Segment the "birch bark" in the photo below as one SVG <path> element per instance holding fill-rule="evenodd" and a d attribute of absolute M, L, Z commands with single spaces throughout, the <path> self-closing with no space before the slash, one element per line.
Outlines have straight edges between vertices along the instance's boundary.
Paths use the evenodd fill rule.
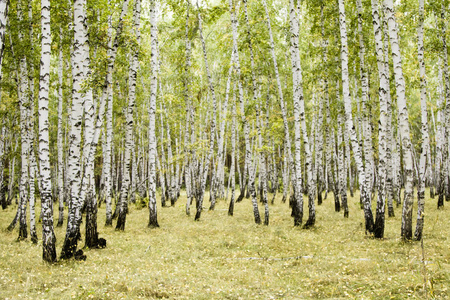
<path fill-rule="evenodd" d="M 401 235 L 403 238 L 408 240 L 412 238 L 412 215 L 413 193 L 413 186 L 414 174 L 412 156 L 412 147 L 410 137 L 410 132 L 408 120 L 408 112 L 406 103 L 405 86 L 405 82 L 403 74 L 400 47 L 395 17 L 395 13 L 392 0 L 385 0 L 385 12 L 388 23 L 389 31 L 389 35 L 394 67 L 394 73 L 396 84 L 397 103 L 399 114 L 399 127 L 402 143 L 404 167 L 404 171 L 406 176 L 404 201 L 402 211 L 402 218 Z"/>
<path fill-rule="evenodd" d="M 150 0 L 151 47 L 151 77 L 149 115 L 149 201 L 148 205 L 149 209 L 149 220 L 148 227 L 159 227 L 157 217 L 156 194 L 156 165 L 155 167 L 156 159 L 156 133 L 155 120 L 156 108 L 157 86 L 158 80 L 157 76 L 158 72 L 158 54 L 157 43 L 158 35 L 156 9 L 156 0 Z"/>
<path fill-rule="evenodd" d="M 126 129 L 125 138 L 124 161 L 124 167 L 120 201 L 119 204 L 119 213 L 116 226 L 116 230 L 125 230 L 126 216 L 128 209 L 128 201 L 131 179 L 131 157 L 133 145 L 134 110 L 136 95 L 136 83 L 139 60 L 139 52 L 138 47 L 136 47 L 130 57 L 129 77 L 128 82 L 128 106 L 126 116 Z M 134 34 L 136 38 L 136 44 L 139 45 L 140 41 L 140 10 L 141 12 L 140 0 L 136 0 L 133 15 L 133 22 Z"/>
<path fill-rule="evenodd" d="M 74 50 L 72 58 L 72 75 L 73 79 L 72 98 L 72 105 L 70 114 L 71 124 L 69 135 L 69 175 L 70 195 L 67 228 L 65 238 L 60 258 L 65 259 L 73 257 L 75 253 L 79 236 L 79 228 L 81 217 L 81 209 L 82 199 L 80 198 L 81 184 L 81 151 L 80 147 L 82 140 L 81 132 L 83 109 L 82 83 L 85 81 L 84 62 L 85 53 L 83 45 L 86 41 L 86 20 L 85 11 L 86 0 L 74 0 L 74 37 L 73 41 L 74 45 Z"/>
<path fill-rule="evenodd" d="M 303 212 L 303 197 L 301 191 L 302 187 L 301 164 L 300 152 L 301 148 L 300 142 L 301 138 L 299 119 L 296 119 L 294 127 L 295 139 L 295 159 L 293 159 L 291 151 L 291 142 L 287 117 L 278 67 L 275 51 L 270 19 L 266 1 L 263 0 L 263 3 L 266 15 L 266 20 L 269 33 L 271 54 L 273 62 L 276 78 L 278 89 L 278 93 L 283 120 L 287 153 L 290 172 L 294 189 L 294 196 L 295 202 L 293 208 L 294 226 L 300 226 L 302 222 Z"/>
<path fill-rule="evenodd" d="M 418 39 L 418 53 L 420 77 L 421 99 L 421 123 L 422 142 L 419 166 L 418 191 L 418 204 L 416 228 L 414 235 L 414 239 L 418 240 L 422 240 L 422 235 L 424 223 L 425 193 L 426 166 L 427 162 L 427 156 L 430 152 L 429 147 L 428 120 L 427 111 L 427 90 L 426 73 L 424 57 L 424 39 L 423 35 L 424 27 L 423 29 L 424 17 L 424 0 L 419 0 L 419 22 L 417 31 Z"/>
<path fill-rule="evenodd" d="M 0 81 L 2 78 L 2 66 L 3 56 L 5 41 L 6 32 L 6 28 L 8 21 L 8 16 L 9 0 L 1 0 L 0 3 Z M 0 103 L 1 101 L 1 96 L 0 98 Z"/>
<path fill-rule="evenodd" d="M 379 82 L 380 121 L 379 122 L 379 159 L 378 172 L 379 176 L 377 205 L 375 222 L 374 227 L 374 236 L 377 238 L 383 238 L 384 236 L 385 219 L 386 187 L 386 133 L 387 113 L 387 88 L 389 82 L 385 68 L 382 35 L 381 19 L 379 13 L 377 0 L 372 0 L 372 12 L 373 26 L 375 41 L 377 62 Z"/>
<path fill-rule="evenodd" d="M 49 134 L 49 98 L 50 76 L 51 43 L 50 20 L 50 0 L 41 0 L 41 55 L 40 72 L 39 95 L 39 151 L 40 173 L 42 184 L 40 188 L 41 201 L 42 221 L 43 260 L 49 262 L 56 262 L 56 251 L 55 247 L 56 239 L 53 228 L 53 210 L 52 187 L 50 167 Z"/>

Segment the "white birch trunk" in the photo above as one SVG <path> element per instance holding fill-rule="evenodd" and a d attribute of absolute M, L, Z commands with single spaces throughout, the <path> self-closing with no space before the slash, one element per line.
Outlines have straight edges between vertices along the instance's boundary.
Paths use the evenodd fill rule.
<path fill-rule="evenodd" d="M 294 226 L 300 226 L 302 222 L 303 212 L 302 180 L 301 170 L 300 145 L 301 136 L 299 120 L 295 120 L 295 159 L 292 158 L 291 149 L 291 143 L 286 111 L 278 68 L 277 60 L 274 47 L 274 42 L 271 28 L 270 19 L 267 7 L 267 2 L 263 0 L 263 3 L 266 14 L 266 20 L 269 32 L 271 53 L 273 61 L 276 78 L 278 89 L 278 94 L 282 113 L 285 135 L 286 145 L 290 170 L 294 189 L 295 201 L 293 206 Z"/>
<path fill-rule="evenodd" d="M 86 36 L 87 32 L 86 27 L 85 10 L 86 0 L 74 0 L 74 50 L 72 58 L 72 75 L 73 79 L 72 98 L 72 105 L 70 113 L 71 125 L 69 135 L 69 176 L 70 194 L 68 218 L 66 233 L 63 247 L 60 258 L 65 259 L 73 257 L 75 253 L 79 236 L 79 229 L 81 218 L 81 209 L 82 199 L 80 198 L 81 184 L 81 151 L 80 146 L 82 142 L 81 130 L 83 111 L 83 106 L 82 85 L 85 79 L 85 70 L 84 61 L 85 55 L 83 45 L 86 41 Z"/>
<path fill-rule="evenodd" d="M 149 201 L 148 205 L 149 209 L 149 220 L 148 227 L 159 227 L 157 219 L 156 190 L 156 165 L 155 167 L 156 159 L 156 131 L 155 122 L 157 89 L 158 77 L 157 79 L 158 69 L 158 53 L 157 44 L 158 34 L 157 30 L 156 5 L 155 0 L 151 0 L 150 5 L 151 43 L 151 77 L 149 114 Z"/>
<path fill-rule="evenodd" d="M 385 0 L 385 12 L 388 23 L 389 31 L 389 35 L 394 67 L 394 73 L 396 84 L 397 103 L 399 114 L 399 127 L 402 143 L 404 167 L 404 171 L 406 176 L 405 189 L 405 194 L 402 212 L 402 218 L 401 235 L 403 238 L 408 240 L 412 238 L 412 215 L 413 193 L 413 175 L 412 147 L 410 137 L 410 132 L 408 120 L 408 112 L 406 103 L 405 86 L 405 82 L 403 74 L 402 65 L 401 54 L 399 45 L 399 41 L 395 17 L 395 13 L 392 0 Z"/>
<path fill-rule="evenodd" d="M 18 92 L 20 112 L 21 147 L 21 171 L 19 193 L 20 200 L 17 213 L 19 218 L 19 240 L 28 238 L 27 237 L 26 208 L 29 195 L 29 157 L 31 149 L 30 141 L 31 119 L 30 107 L 31 105 L 29 93 L 29 85 L 27 60 L 25 56 L 21 56 L 19 63 L 19 88 Z M 18 18 L 20 21 L 24 18 L 22 12 L 19 7 L 18 14 Z M 23 34 L 19 32 L 19 39 L 23 42 Z"/>
<path fill-rule="evenodd" d="M 119 44 L 119 40 L 122 33 L 123 25 L 123 19 L 128 11 L 129 0 L 124 0 L 122 6 L 121 17 L 120 15 L 118 26 L 114 40 L 112 38 L 112 17 L 109 15 L 108 22 L 108 34 L 109 40 L 107 57 L 108 55 L 108 67 L 104 85 L 102 98 L 106 99 L 106 136 L 105 152 L 104 170 L 105 176 L 105 189 L 104 194 L 106 205 L 106 219 L 105 226 L 112 226 L 112 198 L 113 182 L 112 159 L 113 151 L 112 147 L 113 131 L 112 125 L 113 119 L 113 92 L 112 85 L 114 64 L 117 54 Z"/>
<path fill-rule="evenodd" d="M 426 73 L 424 57 L 424 39 L 423 35 L 424 27 L 423 29 L 424 17 L 424 0 L 419 0 L 419 22 L 417 31 L 418 39 L 418 53 L 420 77 L 421 97 L 421 123 L 422 143 L 420 156 L 418 186 L 418 204 L 416 230 L 415 229 L 414 237 L 417 241 L 422 239 L 422 235 L 424 223 L 425 193 L 426 166 L 427 162 L 427 157 L 430 153 L 429 148 L 428 119 L 427 112 L 427 90 Z"/>
<path fill-rule="evenodd" d="M 52 188 L 50 164 L 49 133 L 49 98 L 50 76 L 51 43 L 50 20 L 50 0 L 41 0 L 41 54 L 40 73 L 39 96 L 39 150 L 40 174 L 42 184 L 40 188 L 41 201 L 42 221 L 43 260 L 49 262 L 56 262 L 56 248 L 55 250 L 56 238 L 53 228 L 53 209 Z"/>
<path fill-rule="evenodd" d="M 308 195 L 309 217 L 305 225 L 305 228 L 314 226 L 315 222 L 315 188 L 313 174 L 312 170 L 313 164 L 312 154 L 307 131 L 305 116 L 305 108 L 303 90 L 302 70 L 301 67 L 299 47 L 299 21 L 297 18 L 299 14 L 294 6 L 293 0 L 290 0 L 290 24 L 291 46 L 291 59 L 293 78 L 293 92 L 295 137 L 295 148 L 296 172 L 298 168 L 299 170 L 300 160 L 301 143 L 300 126 L 303 134 L 303 141 L 305 152 L 305 163 L 308 185 Z M 298 179 L 299 174 L 297 174 Z"/>
<path fill-rule="evenodd" d="M 363 122 L 364 148 L 365 166 L 363 170 L 361 160 L 362 155 L 359 149 L 354 147 L 352 142 L 353 149 L 355 156 L 355 160 L 357 167 L 359 176 L 359 185 L 361 196 L 361 201 L 364 207 L 365 225 L 366 232 L 372 233 L 374 224 L 371 206 L 372 184 L 373 183 L 372 176 L 374 167 L 370 124 L 368 120 L 368 115 L 366 110 L 366 106 L 368 94 L 368 77 L 365 65 L 365 46 L 363 42 L 362 29 L 362 10 L 360 1 L 358 1 L 358 32 L 359 30 L 360 62 L 361 90 L 362 90 L 361 97 L 362 102 L 361 109 L 364 113 L 363 118 Z M 361 179 L 361 170 L 364 173 Z M 351 133 L 349 138 L 352 138 Z"/>
<path fill-rule="evenodd" d="M 58 169 L 57 187 L 58 185 L 57 193 L 58 191 L 59 213 L 57 227 L 61 227 L 63 225 L 64 215 L 64 168 L 63 145 L 63 119 L 62 121 L 63 105 L 64 100 L 63 97 L 63 90 L 62 86 L 63 82 L 63 63 L 62 40 L 62 28 L 60 28 L 60 43 L 59 47 L 58 70 L 58 119 L 57 140 Z"/>
<path fill-rule="evenodd" d="M 201 174 L 199 178 L 201 181 L 200 190 L 197 194 L 197 204 L 196 202 L 197 210 L 195 220 L 200 220 L 201 212 L 203 208 L 203 197 L 206 185 L 207 176 L 209 171 L 214 149 L 215 134 L 216 122 L 216 97 L 214 87 L 212 80 L 212 76 L 209 68 L 207 56 L 205 40 L 204 39 L 202 29 L 202 21 L 200 13 L 198 11 L 199 31 L 202 45 L 203 55 L 209 88 L 212 98 L 212 113 L 210 127 L 210 133 L 209 148 L 203 168 Z"/>
<path fill-rule="evenodd" d="M 378 193 L 376 215 L 374 227 L 374 236 L 377 238 L 383 238 L 384 236 L 385 219 L 386 187 L 386 133 L 387 113 L 387 96 L 389 81 L 386 72 L 383 47 L 381 20 L 378 8 L 378 0 L 372 0 L 372 14 L 374 35 L 375 39 L 376 53 L 379 82 L 379 94 L 380 110 L 379 133 L 378 135 L 379 139 L 378 145 L 379 150 L 378 181 Z"/>
<path fill-rule="evenodd" d="M 0 81 L 2 78 L 2 65 L 4 49 L 6 32 L 6 27 L 8 23 L 8 16 L 9 0 L 1 0 L 0 3 Z M 1 102 L 1 95 L 0 97 L 0 104 Z"/>
<path fill-rule="evenodd" d="M 119 213 L 116 226 L 116 230 L 124 231 L 128 209 L 128 199 L 130 190 L 131 178 L 131 159 L 133 144 L 134 111 L 136 95 L 136 83 L 139 60 L 139 51 L 138 46 L 131 55 L 130 60 L 128 86 L 128 104 L 126 116 L 126 126 L 124 154 L 124 166 L 121 191 L 121 196 L 119 204 Z M 140 0 L 136 0 L 133 15 L 133 26 L 137 44 L 139 45 L 140 41 L 140 13 L 141 9 L 140 4 Z"/>

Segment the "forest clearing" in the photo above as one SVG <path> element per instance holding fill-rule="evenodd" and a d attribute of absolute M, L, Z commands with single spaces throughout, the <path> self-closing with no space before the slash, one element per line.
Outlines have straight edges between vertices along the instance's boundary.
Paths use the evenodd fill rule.
<path fill-rule="evenodd" d="M 16 242 L 17 234 L 1 229 L 0 248 L 0 299 L 235 299 L 306 299 L 317 298 L 384 299 L 426 299 L 425 286 L 429 299 L 448 299 L 450 294 L 450 210 L 436 210 L 435 201 L 426 201 L 426 225 L 424 229 L 424 244 L 425 266 L 422 260 L 421 242 L 403 242 L 399 234 L 400 215 L 387 219 L 385 239 L 381 240 L 365 236 L 361 210 L 357 198 L 349 198 L 350 217 L 346 219 L 334 211 L 334 204 L 331 197 L 318 207 L 318 223 L 313 230 L 305 230 L 292 226 L 288 204 L 282 202 L 278 196 L 271 208 L 271 226 L 256 225 L 252 220 L 252 207 L 249 198 L 237 204 L 233 218 L 227 215 L 228 206 L 225 201 L 218 201 L 215 211 L 204 212 L 201 222 L 194 222 L 184 214 L 185 195 L 181 195 L 179 202 L 175 207 L 160 208 L 160 228 L 148 229 L 146 225 L 147 209 L 131 204 L 126 232 L 115 231 L 112 227 L 99 226 L 100 235 L 106 238 L 108 245 L 105 249 L 86 250 L 87 261 L 63 260 L 51 266 L 43 262 L 40 255 L 40 242 L 36 245 L 28 241 Z M 16 212 L 12 206 L 0 214 L 0 224 L 6 224 Z M 55 229 L 58 249 L 62 246 L 64 234 L 63 226 Z M 99 224 L 105 221 L 104 207 L 99 212 Z"/>

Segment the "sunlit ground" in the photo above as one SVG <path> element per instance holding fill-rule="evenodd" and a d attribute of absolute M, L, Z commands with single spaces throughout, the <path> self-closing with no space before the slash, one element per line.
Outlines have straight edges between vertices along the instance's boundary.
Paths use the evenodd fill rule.
<path fill-rule="evenodd" d="M 316 226 L 309 230 L 294 227 L 287 203 L 281 203 L 281 195 L 270 208 L 270 226 L 254 225 L 250 199 L 236 204 L 234 218 L 227 215 L 227 203 L 223 200 L 219 201 L 214 212 L 204 210 L 200 222 L 193 221 L 194 209 L 190 218 L 184 214 L 186 198 L 182 195 L 175 207 L 158 208 L 159 229 L 147 229 L 148 209 L 131 204 L 124 233 L 104 227 L 105 215 L 104 205 L 99 210 L 99 235 L 107 239 L 107 249 L 86 251 L 87 261 L 61 261 L 53 265 L 43 263 L 41 244 L 35 245 L 28 240 L 17 243 L 18 227 L 11 233 L 6 230 L 16 211 L 15 205 L 0 212 L 0 298 L 19 299 L 105 299 L 136 298 L 155 299 L 159 298 L 182 299 L 282 299 L 327 298 L 381 299 L 450 298 L 450 203 L 446 201 L 444 210 L 436 210 L 436 199 L 426 199 L 424 242 L 425 263 L 422 259 L 422 249 L 419 242 L 404 243 L 400 238 L 401 208 L 396 208 L 396 218 L 386 218 L 385 240 L 376 240 L 365 235 L 363 215 L 357 198 L 350 199 L 350 217 L 344 220 L 342 212 L 336 214 L 331 194 L 317 210 Z M 66 224 L 61 228 L 56 228 L 58 256 L 61 250 Z M 307 218 L 307 205 L 305 201 L 305 222 Z M 39 238 L 41 224 L 37 224 Z"/>

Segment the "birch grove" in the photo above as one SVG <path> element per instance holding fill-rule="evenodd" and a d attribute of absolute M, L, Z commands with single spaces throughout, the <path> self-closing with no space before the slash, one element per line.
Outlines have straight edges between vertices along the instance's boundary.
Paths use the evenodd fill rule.
<path fill-rule="evenodd" d="M 11 208 L 15 213 L 8 228 L 11 232 L 18 223 L 18 240 L 42 241 L 44 262 L 57 262 L 56 238 L 63 241 L 59 259 L 87 259 L 77 243 L 84 238 L 86 249 L 104 248 L 107 242 L 98 233 L 111 230 L 113 220 L 117 218 L 115 230 L 124 231 L 126 222 L 134 221 L 136 210 L 147 208 L 149 234 L 175 220 L 166 220 L 165 212 L 182 208 L 182 215 L 190 216 L 195 203 L 195 221 L 203 222 L 225 213 L 232 220 L 240 220 L 240 208 L 258 225 L 280 224 L 279 206 L 289 207 L 295 230 L 319 229 L 326 209 L 349 222 L 358 217 L 362 232 L 377 239 L 390 238 L 386 226 L 398 221 L 401 239 L 420 241 L 431 230 L 425 221 L 425 208 L 445 211 L 444 203 L 450 199 L 450 128 L 450 84 L 448 66 L 448 6 L 446 2 L 420 0 L 413 3 L 389 0 L 353 1 L 278 1 L 231 0 L 217 3 L 181 1 L 101 0 L 91 4 L 85 0 L 63 1 L 0 1 L 0 199 L 3 209 Z M 59 227 L 65 227 L 65 236 L 57 236 L 53 227 L 54 205 Z M 308 203 L 308 218 L 303 222 L 305 199 Z M 417 188 L 417 207 L 413 196 Z"/>

